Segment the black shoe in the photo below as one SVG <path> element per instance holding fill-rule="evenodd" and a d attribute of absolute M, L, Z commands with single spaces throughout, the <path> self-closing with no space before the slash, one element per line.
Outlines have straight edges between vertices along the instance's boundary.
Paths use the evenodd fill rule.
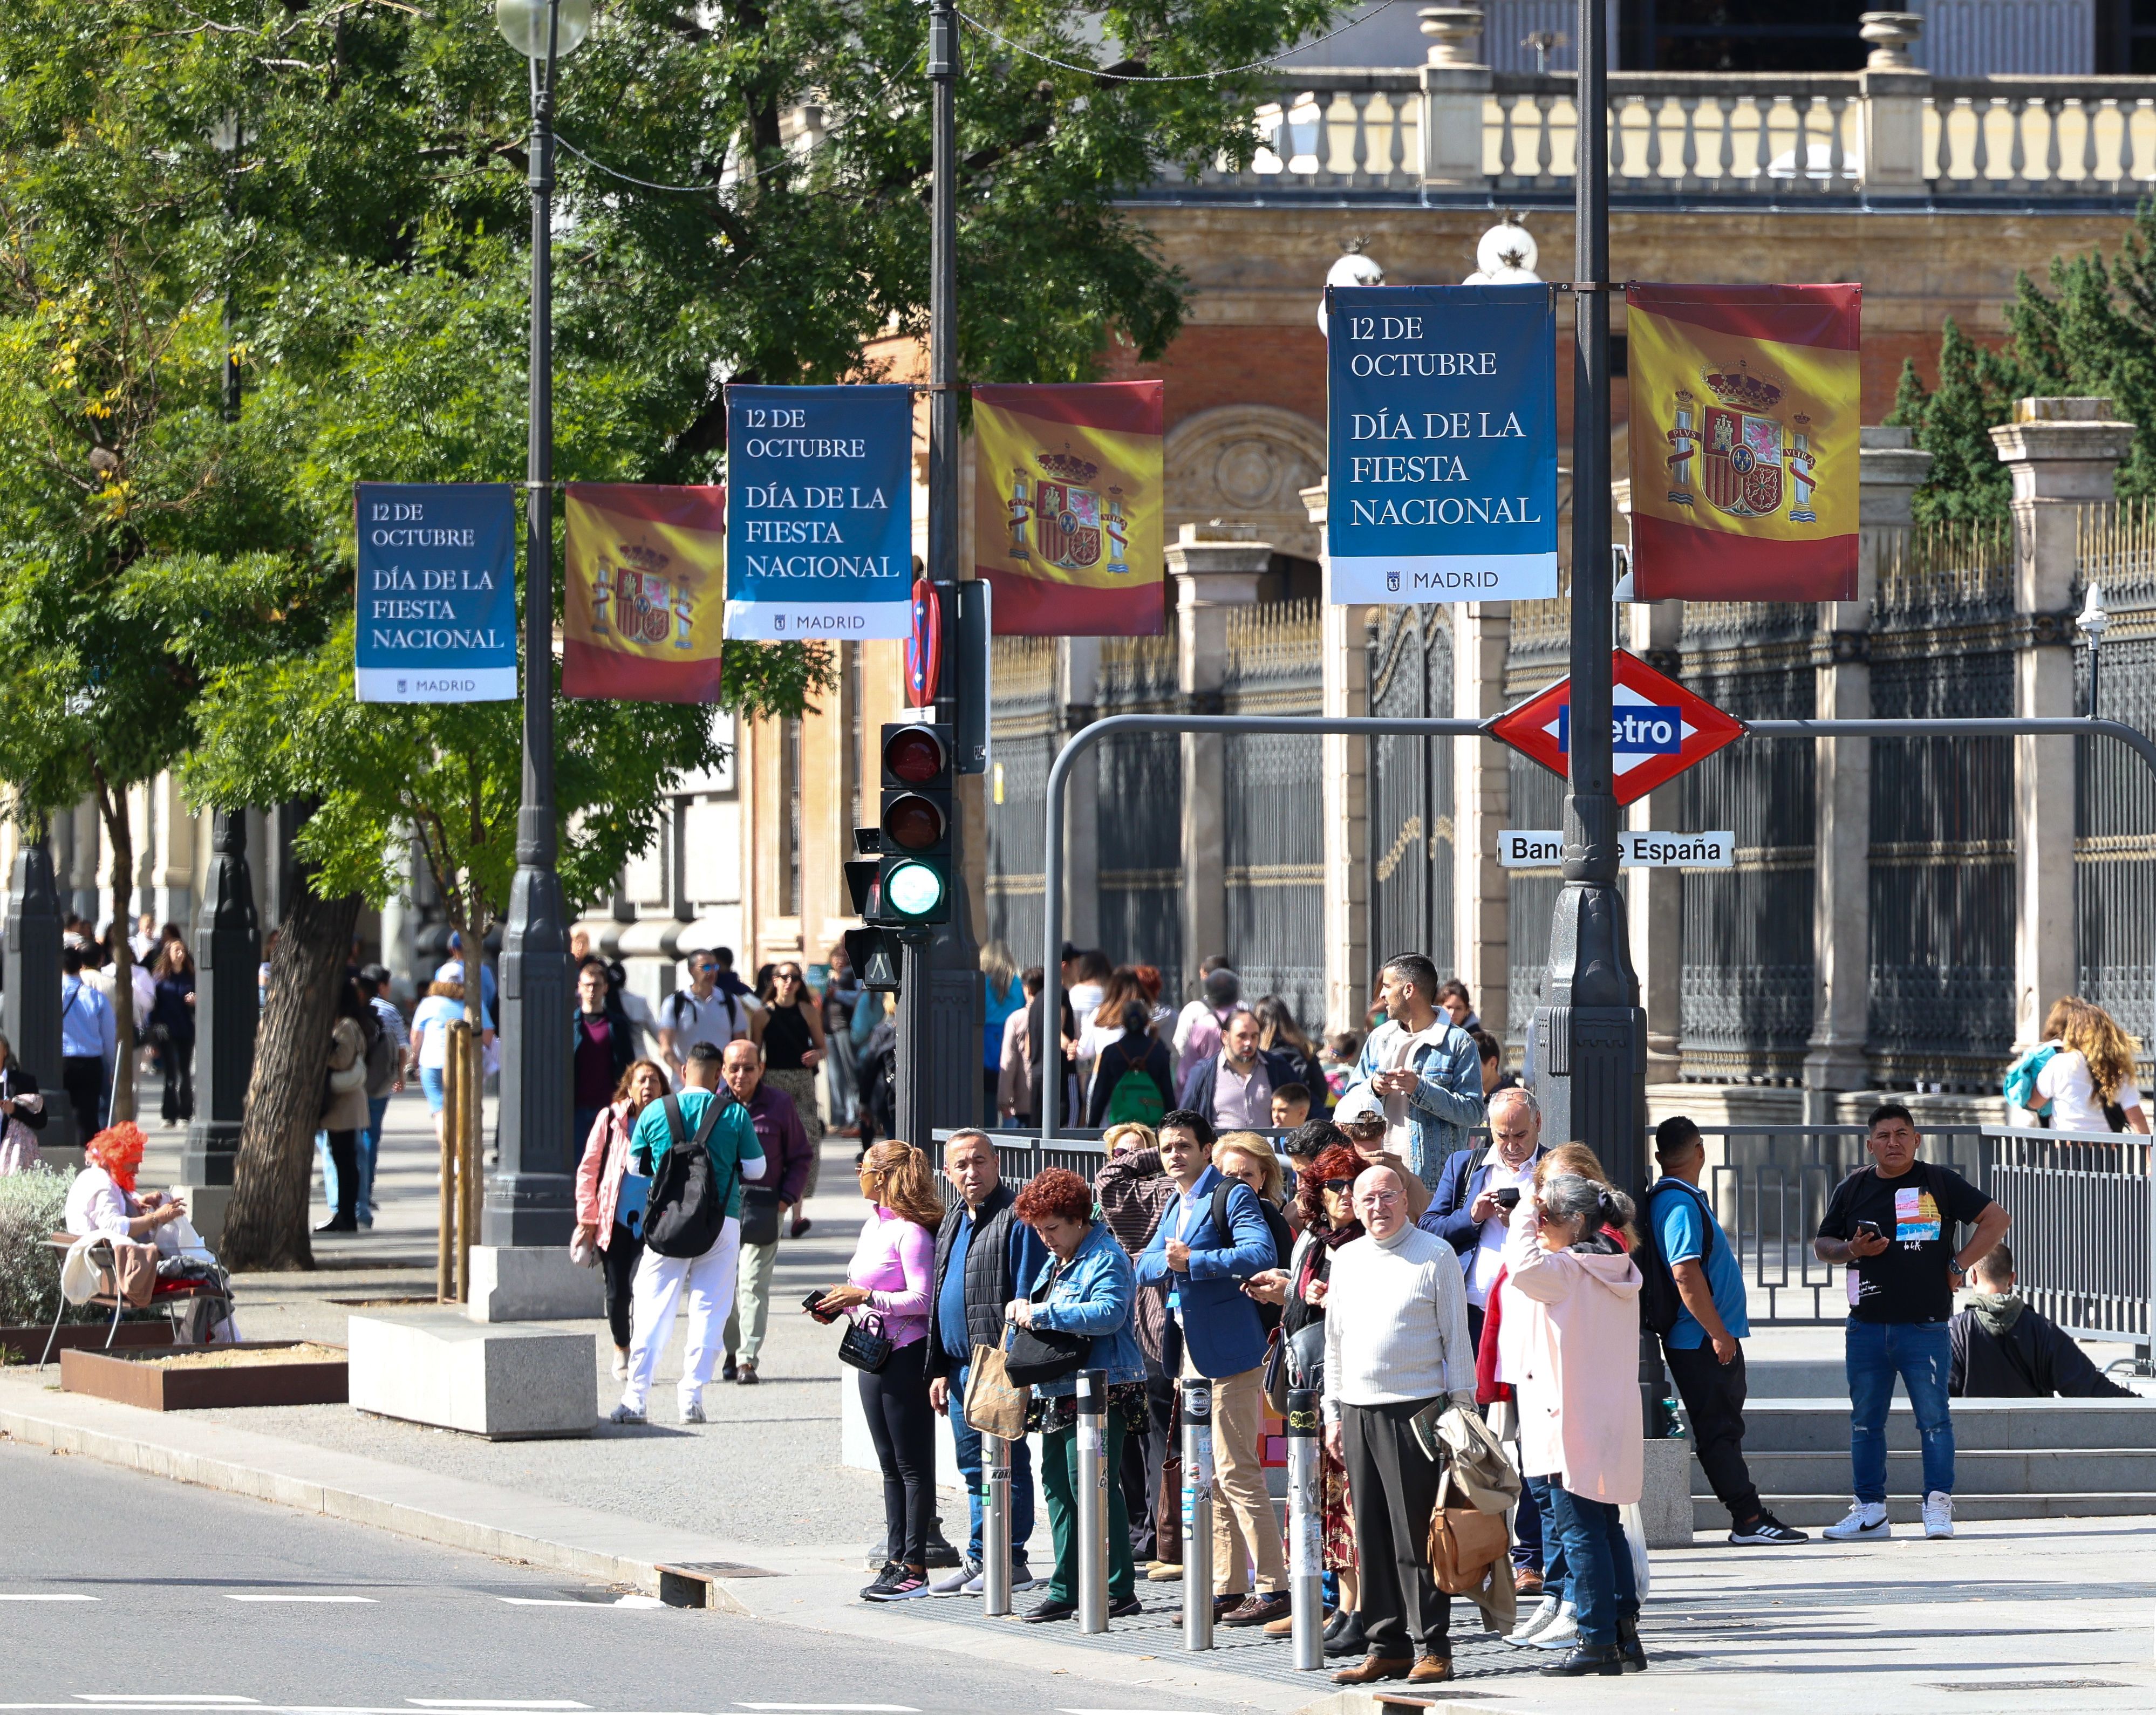
<path fill-rule="evenodd" d="M 724 1357 L 721 1374 L 721 1379 L 726 1382 L 735 1382 L 739 1375 L 737 1357 L 730 1353 Z"/>
<path fill-rule="evenodd" d="M 1353 1618 L 1352 1611 L 1337 1607 L 1327 1617 L 1323 1633 L 1324 1640 L 1329 1643 L 1337 1637 Z"/>
<path fill-rule="evenodd" d="M 758 1384 L 760 1379 L 756 1363 L 745 1362 L 739 1366 L 737 1379 L 738 1384 L 747 1385 Z"/>
<path fill-rule="evenodd" d="M 1021 1617 L 1025 1623 L 1048 1623 L 1068 1620 L 1075 1615 L 1078 1607 L 1075 1601 L 1049 1599 Z"/>
<path fill-rule="evenodd" d="M 1623 1658 L 1625 1672 L 1640 1672 L 1648 1670 L 1648 1658 L 1640 1639 L 1636 1616 L 1620 1616 L 1617 1621 L 1618 1646 Z"/>
<path fill-rule="evenodd" d="M 1620 1676 L 1625 1670 L 1625 1656 L 1617 1644 L 1596 1646 L 1579 1643 L 1562 1659 L 1539 1670 L 1544 1676 Z"/>
<path fill-rule="evenodd" d="M 865 1600 L 880 1600 L 890 1591 L 895 1589 L 905 1576 L 906 1569 L 899 1561 L 891 1560 L 885 1563 L 875 1581 L 860 1591 L 860 1599 Z"/>
<path fill-rule="evenodd" d="M 356 1233 L 359 1229 L 356 1218 L 352 1216 L 336 1215 L 313 1228 L 314 1234 L 319 1235 Z"/>
<path fill-rule="evenodd" d="M 1134 1595 L 1111 1603 L 1107 1611 L 1110 1619 L 1137 1616 L 1144 1612 L 1142 1603 Z"/>
<path fill-rule="evenodd" d="M 1727 1540 L 1732 1545 L 1787 1545 L 1809 1541 L 1808 1534 L 1784 1524 L 1769 1513 L 1763 1512 L 1757 1518 L 1744 1525 L 1733 1525 Z"/>
<path fill-rule="evenodd" d="M 1359 1656 L 1368 1652 L 1368 1639 L 1358 1612 L 1348 1611 L 1344 1625 L 1326 1641 L 1324 1652 L 1327 1657 Z"/>
<path fill-rule="evenodd" d="M 938 1528 L 930 1537 L 926 1546 L 925 1563 L 929 1569 L 956 1568 L 963 1564 L 964 1558 L 960 1550 L 945 1539 Z"/>

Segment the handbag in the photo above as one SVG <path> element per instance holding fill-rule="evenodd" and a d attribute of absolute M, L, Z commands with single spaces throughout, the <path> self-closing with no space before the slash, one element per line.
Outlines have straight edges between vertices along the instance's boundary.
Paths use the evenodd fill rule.
<path fill-rule="evenodd" d="M 1447 1594 L 1467 1594 L 1484 1584 L 1491 1566 L 1507 1554 L 1510 1538 L 1505 1513 L 1486 1512 L 1475 1507 L 1447 1505 L 1454 1489 L 1449 1471 L 1440 1487 L 1437 1506 L 1433 1509 L 1429 1540 L 1430 1564 L 1436 1589 Z"/>
<path fill-rule="evenodd" d="M 744 1245 L 775 1244 L 778 1238 L 778 1216 L 782 1204 L 778 1189 L 772 1187 L 744 1185 L 741 1191 L 740 1243 Z"/>
<path fill-rule="evenodd" d="M 880 1373 L 892 1354 L 892 1343 L 884 1332 L 882 1317 L 872 1312 L 849 1322 L 840 1341 L 838 1353 L 840 1361 L 864 1372 Z"/>
<path fill-rule="evenodd" d="M 1006 1375 L 1012 1386 L 1026 1387 L 1057 1380 L 1080 1369 L 1091 1348 L 1091 1340 L 1085 1335 L 1013 1324 L 1007 1332 L 1004 1355 Z M 1042 1291 L 1029 1294 L 1029 1302 L 1044 1302 Z"/>
<path fill-rule="evenodd" d="M 967 1424 L 978 1434 L 995 1435 L 1007 1441 L 1017 1441 L 1024 1436 L 1028 1401 L 1027 1389 L 1014 1385 L 1009 1379 L 1004 1353 L 995 1346 L 975 1345 L 970 1358 L 963 1411 Z"/>

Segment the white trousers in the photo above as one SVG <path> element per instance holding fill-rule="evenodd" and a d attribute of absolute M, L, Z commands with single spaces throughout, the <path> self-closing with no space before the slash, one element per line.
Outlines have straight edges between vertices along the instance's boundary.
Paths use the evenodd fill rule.
<path fill-rule="evenodd" d="M 676 1306 L 685 1287 L 688 1327 L 684 1371 L 678 1389 L 681 1407 L 701 1401 L 703 1388 L 711 1379 L 722 1344 L 721 1333 L 734 1299 L 739 1249 L 740 1221 L 729 1216 L 712 1248 L 696 1258 L 668 1257 L 646 1248 L 633 1281 L 633 1343 L 622 1404 L 643 1412 L 660 1355 L 671 1337 Z"/>

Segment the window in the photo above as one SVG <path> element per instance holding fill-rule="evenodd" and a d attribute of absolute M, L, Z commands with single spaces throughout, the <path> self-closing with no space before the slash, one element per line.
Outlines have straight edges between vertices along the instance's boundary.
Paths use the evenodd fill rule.
<path fill-rule="evenodd" d="M 1754 72 L 1833 72 L 1857 70 L 1865 64 L 1867 49 L 1858 33 L 1860 14 L 1871 8 L 1863 0 L 1811 0 L 1805 6 L 1792 7 L 1784 0 L 1620 0 L 1620 58 L 1624 69 L 1640 70 Z"/>

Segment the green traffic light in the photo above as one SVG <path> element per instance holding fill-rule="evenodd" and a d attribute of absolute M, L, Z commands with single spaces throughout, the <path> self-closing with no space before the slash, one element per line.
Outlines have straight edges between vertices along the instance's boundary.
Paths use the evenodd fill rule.
<path fill-rule="evenodd" d="M 883 878 L 885 906 L 901 917 L 916 919 L 924 917 L 938 907 L 944 896 L 944 881 L 939 873 L 927 864 L 908 861 L 891 867 Z"/>

